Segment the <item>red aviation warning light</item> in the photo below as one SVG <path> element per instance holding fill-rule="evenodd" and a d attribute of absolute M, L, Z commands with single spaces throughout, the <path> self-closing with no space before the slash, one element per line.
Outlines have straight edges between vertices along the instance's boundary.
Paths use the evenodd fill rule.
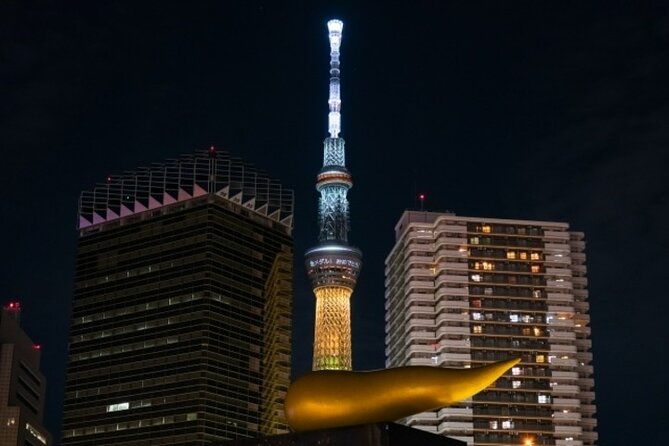
<path fill-rule="evenodd" d="M 423 193 L 420 193 L 418 197 L 420 202 L 420 210 L 423 211 L 424 209 L 424 204 L 426 197 L 427 196 Z"/>
<path fill-rule="evenodd" d="M 213 145 L 209 147 L 208 152 L 210 158 L 214 158 L 216 155 L 216 149 Z"/>
<path fill-rule="evenodd" d="M 5 307 L 6 310 L 13 311 L 20 311 L 21 307 L 20 302 L 16 301 L 12 301 L 14 302 L 9 302 Z"/>

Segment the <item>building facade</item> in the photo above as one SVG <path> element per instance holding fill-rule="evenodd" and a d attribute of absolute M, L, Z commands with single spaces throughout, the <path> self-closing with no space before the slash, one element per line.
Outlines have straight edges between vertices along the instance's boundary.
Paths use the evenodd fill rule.
<path fill-rule="evenodd" d="M 571 446 L 594 445 L 597 439 L 584 238 L 582 233 L 570 231 L 567 223 L 462 217 L 449 213 L 406 211 L 396 226 L 396 243 L 386 260 L 386 366 L 423 365 L 460 368 L 474 367 L 513 357 L 521 357 L 523 361 L 492 386 L 461 404 L 407 418 L 404 422 L 414 427 L 464 440 L 471 445 L 544 445 Z"/>
<path fill-rule="evenodd" d="M 354 182 L 345 162 L 345 141 L 340 135 L 341 128 L 340 69 L 340 52 L 343 24 L 340 20 L 329 20 L 328 26 L 330 49 L 330 70 L 328 127 L 329 135 L 324 141 L 323 165 L 317 177 L 316 189 L 320 192 L 319 209 L 319 221 L 320 225 L 318 245 L 308 250 L 305 255 L 306 267 L 316 299 L 313 362 L 313 370 L 352 370 L 352 364 L 350 302 L 361 266 L 362 251 L 348 244 L 348 233 L 350 226 L 347 195 Z"/>
<path fill-rule="evenodd" d="M 293 193 L 248 164 L 212 149 L 116 176 L 81 195 L 79 209 L 79 238 L 69 348 L 62 445 L 202 445 L 227 439 L 288 432 L 283 416 L 283 399 L 289 383 L 290 365 L 292 285 L 292 225 Z"/>
<path fill-rule="evenodd" d="M 0 446 L 52 446 L 51 435 L 43 426 L 46 381 L 39 369 L 40 359 L 40 347 L 34 343 L 19 325 L 20 306 L 19 302 L 12 302 L 0 310 Z"/>

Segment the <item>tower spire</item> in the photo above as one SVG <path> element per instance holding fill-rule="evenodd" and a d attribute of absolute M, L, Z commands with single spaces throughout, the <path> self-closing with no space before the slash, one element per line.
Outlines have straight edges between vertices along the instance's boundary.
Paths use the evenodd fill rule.
<path fill-rule="evenodd" d="M 339 59 L 342 33 L 343 27 L 343 22 L 339 20 L 329 20 L 328 25 L 330 48 L 330 75 L 329 96 L 328 105 L 329 103 L 328 126 L 330 137 L 337 138 L 341 130 L 341 112 Z"/>
<path fill-rule="evenodd" d="M 329 136 L 324 139 L 324 150 L 323 165 L 317 177 L 316 188 L 320 192 L 319 209 L 319 244 L 305 253 L 306 267 L 316 299 L 316 315 L 313 360 L 313 369 L 350 370 L 352 366 L 351 349 L 350 299 L 356 284 L 361 265 L 361 251 L 348 245 L 349 215 L 347 193 L 353 184 L 351 175 L 345 166 L 345 141 L 339 135 L 341 131 L 340 66 L 339 59 L 343 25 L 341 20 L 329 20 L 328 25 L 330 48 L 330 68 L 328 128 Z"/>

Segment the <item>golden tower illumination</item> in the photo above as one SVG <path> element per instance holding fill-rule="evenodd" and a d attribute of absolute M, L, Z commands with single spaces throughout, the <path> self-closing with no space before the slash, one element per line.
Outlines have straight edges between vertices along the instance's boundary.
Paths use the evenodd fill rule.
<path fill-rule="evenodd" d="M 350 299 L 356 284 L 361 265 L 361 251 L 348 245 L 349 215 L 347 192 L 353 185 L 351 175 L 345 165 L 345 156 L 344 139 L 338 136 L 341 130 L 341 112 L 339 59 L 343 23 L 338 20 L 329 20 L 328 25 L 330 48 L 330 70 L 328 127 L 329 135 L 324 141 L 324 153 L 323 166 L 317 177 L 316 188 L 320 193 L 319 208 L 319 244 L 306 252 L 305 257 L 307 270 L 316 300 L 316 308 L 313 363 L 313 370 L 352 370 L 351 346 Z"/>

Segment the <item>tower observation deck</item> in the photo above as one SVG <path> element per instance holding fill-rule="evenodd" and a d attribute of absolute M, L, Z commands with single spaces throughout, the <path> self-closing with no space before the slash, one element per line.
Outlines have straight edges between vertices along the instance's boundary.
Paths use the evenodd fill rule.
<path fill-rule="evenodd" d="M 341 129 L 340 66 L 339 58 L 343 24 L 341 20 L 329 20 L 328 25 L 330 48 L 330 68 L 328 130 L 330 135 L 324 140 L 324 151 L 323 166 L 317 176 L 316 188 L 320 193 L 318 218 L 320 228 L 318 244 L 305 253 L 306 267 L 316 299 L 315 334 L 314 339 L 313 370 L 352 370 L 351 343 L 350 299 L 355 287 L 361 266 L 362 251 L 348 244 L 349 212 L 347 193 L 353 184 L 351 175 L 345 165 L 345 140 L 339 136 Z"/>

